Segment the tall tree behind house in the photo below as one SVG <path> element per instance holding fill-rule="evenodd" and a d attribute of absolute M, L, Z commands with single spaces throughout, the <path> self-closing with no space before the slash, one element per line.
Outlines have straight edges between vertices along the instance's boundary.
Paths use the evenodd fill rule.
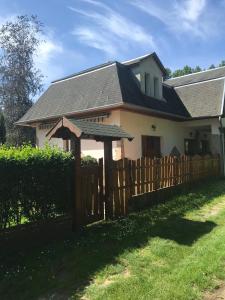
<path fill-rule="evenodd" d="M 20 145 L 25 142 L 34 142 L 34 133 L 32 129 L 19 127 L 14 124 L 18 119 L 22 117 L 27 110 L 32 106 L 32 99 L 42 88 L 42 76 L 39 70 L 36 69 L 34 63 L 34 56 L 39 45 L 40 41 L 40 37 L 42 30 L 42 25 L 34 15 L 30 17 L 26 16 L 18 16 L 14 21 L 8 22 L 0 28 L 0 103 L 4 108 L 4 112 L 6 131 L 6 143 L 14 145 Z"/>

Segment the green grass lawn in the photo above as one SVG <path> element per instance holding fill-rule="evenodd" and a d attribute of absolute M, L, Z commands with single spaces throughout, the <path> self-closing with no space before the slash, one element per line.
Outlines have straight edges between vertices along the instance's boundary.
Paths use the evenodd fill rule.
<path fill-rule="evenodd" d="M 143 211 L 132 214 L 127 218 L 116 221 L 100 223 L 88 226 L 80 236 L 71 233 L 67 224 L 61 224 L 52 229 L 35 229 L 17 234 L 0 235 L 0 299 L 85 299 L 161 299 L 166 300 L 183 299 L 202 299 L 205 291 L 217 287 L 225 278 L 225 181 L 219 180 L 205 183 L 182 194 L 165 203 Z"/>

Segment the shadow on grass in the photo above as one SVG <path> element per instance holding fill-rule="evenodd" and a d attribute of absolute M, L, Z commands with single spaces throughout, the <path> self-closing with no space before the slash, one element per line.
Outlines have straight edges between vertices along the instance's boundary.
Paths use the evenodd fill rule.
<path fill-rule="evenodd" d="M 81 235 L 72 234 L 70 230 L 70 224 L 66 222 L 47 228 L 40 227 L 27 231 L 4 235 L 0 235 L 0 299 L 21 299 L 67 299 L 72 295 L 79 296 L 92 279 L 94 274 L 106 266 L 117 262 L 117 257 L 125 251 L 142 247 L 153 237 L 168 239 L 180 244 L 190 246 L 200 237 L 210 232 L 217 224 L 210 222 L 202 222 L 189 220 L 184 218 L 186 212 L 199 208 L 210 201 L 215 197 L 225 193 L 225 184 L 222 180 L 209 183 L 204 183 L 186 192 L 176 196 L 169 201 L 137 213 L 132 213 L 126 218 L 109 222 L 104 222 L 87 226 Z"/>

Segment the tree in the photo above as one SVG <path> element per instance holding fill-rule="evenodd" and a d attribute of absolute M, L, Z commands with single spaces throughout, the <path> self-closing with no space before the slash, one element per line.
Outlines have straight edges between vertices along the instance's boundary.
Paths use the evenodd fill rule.
<path fill-rule="evenodd" d="M 215 65 L 213 64 L 211 64 L 209 68 L 210 69 L 215 69 Z"/>
<path fill-rule="evenodd" d="M 20 119 L 32 105 L 32 99 L 42 88 L 42 76 L 39 70 L 36 69 L 34 63 L 34 56 L 40 41 L 40 35 L 42 31 L 42 25 L 38 20 L 36 16 L 18 16 L 15 21 L 4 24 L 0 29 L 0 45 L 1 49 L 0 66 L 0 103 L 4 107 L 4 111 L 6 130 L 6 140 L 8 144 L 19 145 L 25 142 L 31 141 L 32 142 L 34 138 L 34 131 L 30 128 L 17 127 L 14 123 Z"/>
<path fill-rule="evenodd" d="M 220 64 L 219 63 L 219 67 L 224 67 L 225 65 L 225 60 L 222 60 Z"/>
<path fill-rule="evenodd" d="M 166 68 L 166 74 L 167 72 L 165 79 L 167 79 L 171 78 L 172 74 L 172 72 L 170 68 Z"/>
<path fill-rule="evenodd" d="M 196 66 L 193 70 L 192 68 L 192 72 L 195 73 L 203 71 L 202 70 L 200 66 Z"/>
<path fill-rule="evenodd" d="M 0 108 L 0 145 L 5 143 L 6 139 L 6 135 L 5 122 L 4 116 L 2 111 Z"/>
<path fill-rule="evenodd" d="M 166 72 L 170 75 L 166 78 L 172 78 L 177 77 L 194 73 L 201 72 L 202 70 L 203 69 L 199 66 L 194 67 L 196 68 L 191 68 L 191 67 L 187 65 L 182 68 L 184 69 L 178 69 L 172 72 L 169 68 L 165 69 L 170 71 L 169 72 L 169 74 L 168 71 Z M 220 64 L 219 63 L 219 67 L 221 67 L 225 66 L 225 60 L 222 60 Z M 215 65 L 213 64 L 207 69 L 214 69 L 215 67 Z"/>

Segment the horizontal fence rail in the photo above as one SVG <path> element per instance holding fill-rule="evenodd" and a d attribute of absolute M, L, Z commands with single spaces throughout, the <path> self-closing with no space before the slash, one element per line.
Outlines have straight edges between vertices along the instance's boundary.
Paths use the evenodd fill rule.
<path fill-rule="evenodd" d="M 111 171 L 110 199 L 112 210 L 110 215 L 114 217 L 123 216 L 127 215 L 128 211 L 128 202 L 130 197 L 133 196 L 151 192 L 170 187 L 210 177 L 215 177 L 220 175 L 220 160 L 219 155 L 211 156 L 199 156 L 197 155 L 192 157 L 183 155 L 179 157 L 167 156 L 160 158 L 156 158 L 152 159 L 147 157 L 143 157 L 137 160 L 129 160 L 125 158 L 117 161 L 113 161 Z"/>

